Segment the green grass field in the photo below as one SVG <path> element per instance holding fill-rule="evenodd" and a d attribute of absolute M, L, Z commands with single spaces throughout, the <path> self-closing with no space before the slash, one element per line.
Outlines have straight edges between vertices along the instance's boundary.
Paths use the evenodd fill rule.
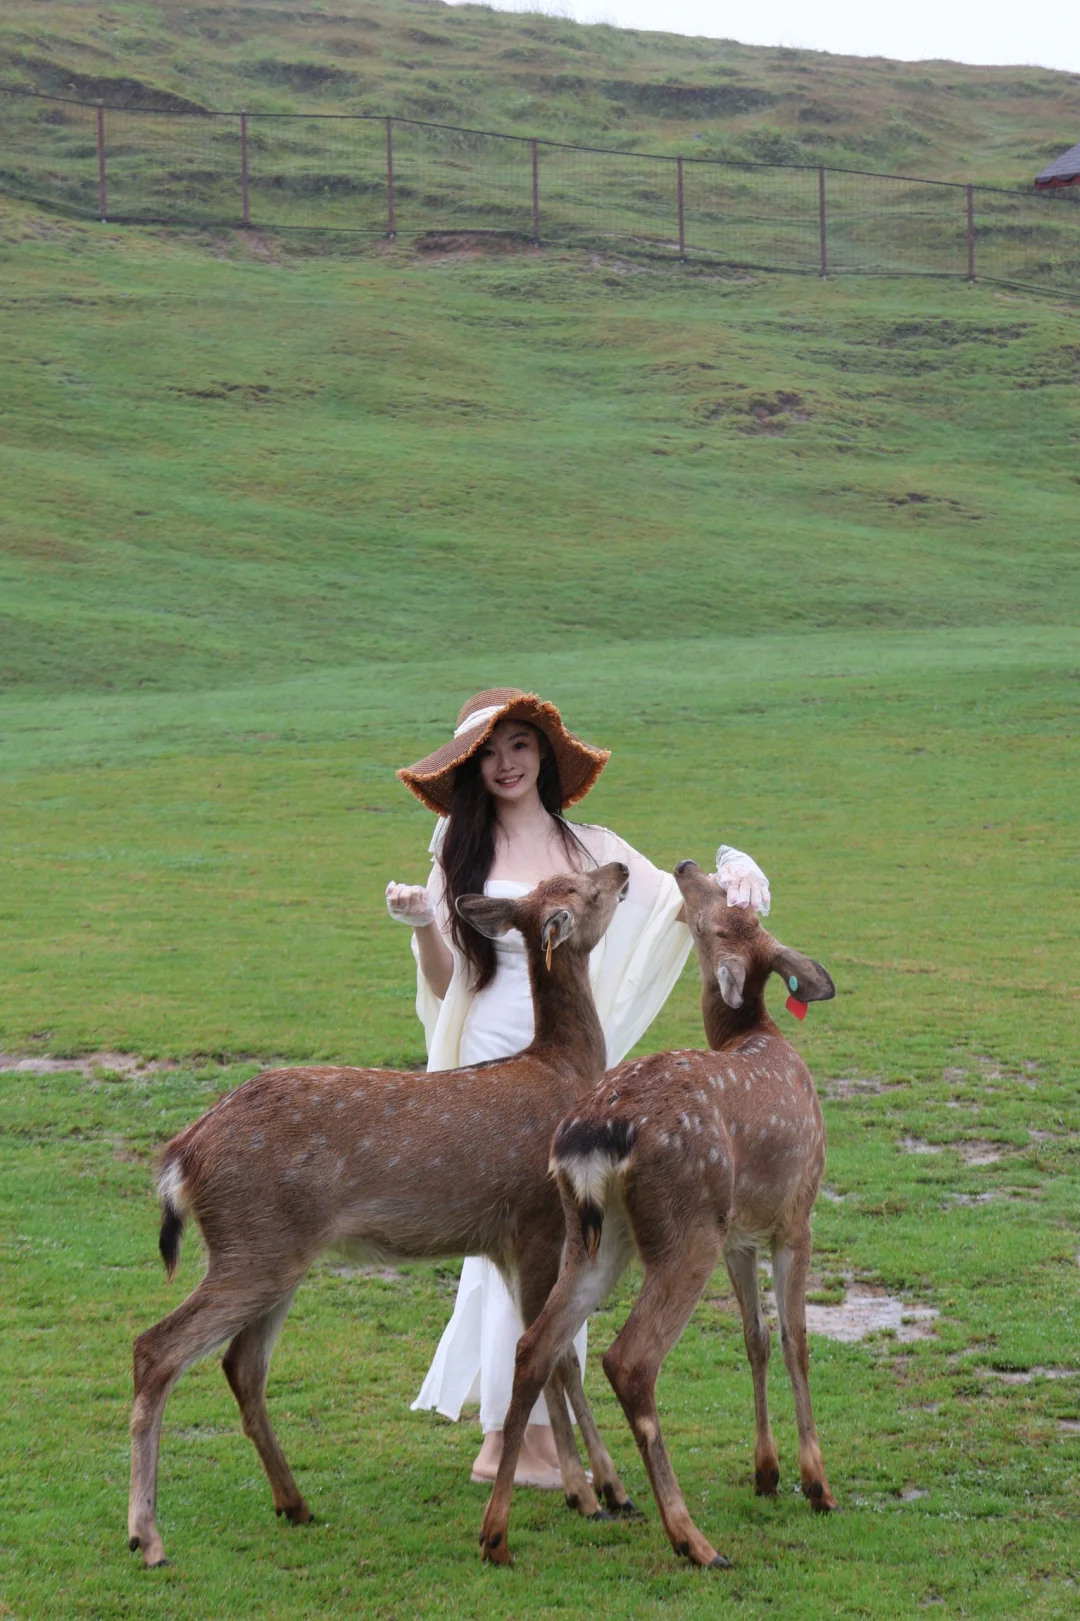
<path fill-rule="evenodd" d="M 826 259 L 830 274 L 970 275 L 966 182 L 973 183 L 970 245 L 978 277 L 1075 297 L 1080 283 L 1080 217 L 1069 189 L 1034 193 L 1032 176 L 1072 140 L 1080 107 L 1077 76 L 1034 68 L 983 68 L 947 63 L 904 64 L 577 25 L 560 18 L 407 0 L 343 0 L 339 11 L 298 10 L 287 0 L 241 0 L 233 7 L 121 6 L 105 14 L 84 0 L 39 5 L 13 0 L 0 20 L 0 191 L 76 217 L 152 223 L 383 235 L 390 228 L 384 114 L 393 115 L 394 231 L 411 240 L 426 232 L 487 231 L 557 244 L 629 251 L 817 275 L 821 261 L 818 165 L 826 167 Z M 527 137 L 537 137 L 537 214 L 534 222 L 532 154 Z M 103 103 L 101 200 L 96 102 Z M 678 201 L 674 157 L 684 160 Z"/>
<path fill-rule="evenodd" d="M 333 9 L 286 0 L 236 0 L 228 6 L 118 3 L 104 11 L 90 0 L 9 0 L 0 23 L 0 83 L 115 105 L 302 113 L 366 111 L 608 146 L 683 151 L 687 156 L 818 164 L 1027 186 L 1033 174 L 1072 143 L 1080 110 L 1080 78 L 1036 67 L 983 67 L 947 62 L 902 63 L 783 48 L 748 47 L 732 39 L 705 39 L 576 24 L 558 16 L 497 12 L 484 5 L 446 6 L 435 0 L 334 0 Z"/>
<path fill-rule="evenodd" d="M 1075 1606 L 1080 1500 L 1080 1105 L 1077 1101 L 1077 334 L 1072 308 L 975 285 L 803 282 L 636 265 L 601 254 L 425 254 L 402 244 L 323 253 L 303 240 L 91 228 L 0 202 L 0 676 L 3 854 L 0 1049 L 56 1058 L 116 1049 L 178 1064 L 168 1070 L 10 1073 L 1 1082 L 5 1496 L 0 1532 L 0 1613 L 18 1617 L 247 1617 L 738 1614 L 1061 1616 Z M 195 1241 L 170 1289 L 156 1257 L 155 1146 L 268 1057 L 415 1063 L 421 1055 L 406 937 L 382 913 L 386 878 L 422 879 L 431 822 L 392 775 L 444 736 L 464 695 L 496 681 L 539 687 L 615 757 L 584 809 L 664 865 L 723 840 L 753 851 L 773 880 L 775 933 L 826 962 L 840 993 L 793 1031 L 826 1096 L 829 1195 L 816 1213 L 817 1293 L 832 1300 L 854 1279 L 939 1311 L 932 1338 L 813 1342 L 815 1399 L 830 1479 L 846 1512 L 823 1523 L 794 1495 L 792 1408 L 779 1357 L 772 1382 L 786 1490 L 776 1505 L 753 1499 L 750 1381 L 725 1283 L 716 1279 L 660 1382 L 668 1441 L 692 1511 L 737 1566 L 724 1576 L 679 1568 L 657 1524 L 586 1526 L 551 1500 L 518 1496 L 511 1573 L 480 1569 L 474 1546 L 484 1494 L 466 1480 L 477 1433 L 406 1411 L 452 1299 L 454 1266 L 371 1279 L 321 1264 L 299 1297 L 272 1367 L 270 1406 L 319 1525 L 284 1529 L 214 1363 L 187 1375 L 167 1409 L 160 1522 L 175 1567 L 150 1576 L 124 1551 L 130 1342 L 198 1277 Z M 587 1381 L 633 1496 L 648 1498 L 641 1465 L 593 1357 Z M 699 1040 L 695 975 L 689 970 L 645 1047 Z M 613 1337 L 626 1294 L 594 1323 L 594 1351 Z"/>

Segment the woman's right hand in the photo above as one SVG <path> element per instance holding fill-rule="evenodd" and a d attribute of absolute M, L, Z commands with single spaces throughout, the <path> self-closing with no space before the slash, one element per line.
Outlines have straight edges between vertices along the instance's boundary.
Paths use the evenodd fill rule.
<path fill-rule="evenodd" d="M 389 915 L 394 920 L 415 928 L 424 927 L 435 923 L 435 914 L 428 892 L 423 886 L 402 884 L 391 881 L 386 887 L 386 902 Z"/>

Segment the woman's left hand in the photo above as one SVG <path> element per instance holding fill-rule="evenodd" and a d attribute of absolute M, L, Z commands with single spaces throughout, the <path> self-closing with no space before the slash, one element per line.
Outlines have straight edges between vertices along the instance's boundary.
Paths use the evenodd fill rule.
<path fill-rule="evenodd" d="M 760 867 L 746 854 L 726 845 L 721 845 L 717 852 L 717 881 L 726 894 L 727 904 L 732 907 L 750 906 L 763 917 L 768 915 L 771 903 L 769 882 Z"/>

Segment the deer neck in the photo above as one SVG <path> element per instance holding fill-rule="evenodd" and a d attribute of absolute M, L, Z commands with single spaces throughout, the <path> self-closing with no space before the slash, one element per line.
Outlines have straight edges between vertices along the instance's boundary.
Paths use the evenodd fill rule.
<path fill-rule="evenodd" d="M 715 981 L 704 983 L 702 995 L 702 1011 L 706 1037 L 710 1050 L 721 1051 L 736 1044 L 752 1031 L 776 1032 L 777 1027 L 765 1009 L 764 994 L 764 982 L 755 986 L 748 977 L 742 1005 L 738 1008 L 732 1008 L 725 1002 Z"/>
<path fill-rule="evenodd" d="M 542 951 L 529 949 L 529 971 L 534 1010 L 535 1032 L 530 1051 L 558 1056 L 591 1084 L 602 1077 L 606 1066 L 606 1043 L 591 991 L 588 954 L 564 945 L 552 953 L 550 970 Z"/>

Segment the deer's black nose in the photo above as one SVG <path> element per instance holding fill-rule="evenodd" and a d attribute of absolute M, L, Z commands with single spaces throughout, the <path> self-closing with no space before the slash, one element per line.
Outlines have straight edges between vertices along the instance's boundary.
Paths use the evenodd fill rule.
<path fill-rule="evenodd" d="M 691 859 L 686 859 L 677 864 L 674 870 L 676 874 L 684 873 L 693 870 L 698 870 L 698 864 Z"/>

